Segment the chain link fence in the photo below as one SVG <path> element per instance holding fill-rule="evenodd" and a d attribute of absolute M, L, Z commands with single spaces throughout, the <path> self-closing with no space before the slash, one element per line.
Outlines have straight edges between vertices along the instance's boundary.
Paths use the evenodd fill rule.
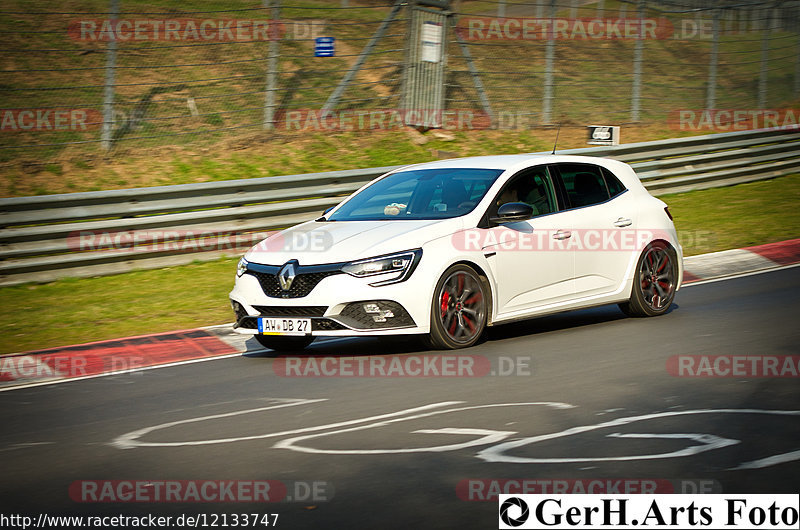
<path fill-rule="evenodd" d="M 155 146 L 203 154 L 273 138 L 277 131 L 294 135 L 400 128 L 408 125 L 449 129 L 530 129 L 558 124 L 657 124 L 667 129 L 725 131 L 796 124 L 800 94 L 800 5 L 799 1 L 629 0 L 541 0 L 537 1 L 471 0 L 388 1 L 384 0 L 283 0 L 245 1 L 187 0 L 178 7 L 158 0 L 78 0 L 62 4 L 30 0 L 6 0 L 0 10 L 0 58 L 3 74 L 0 84 L 0 169 L 28 164 L 45 164 L 57 158 L 149 156 Z"/>

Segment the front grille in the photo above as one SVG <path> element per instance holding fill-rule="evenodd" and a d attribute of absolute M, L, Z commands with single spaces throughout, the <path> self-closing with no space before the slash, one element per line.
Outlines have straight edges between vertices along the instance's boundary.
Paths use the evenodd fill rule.
<path fill-rule="evenodd" d="M 325 318 L 321 319 L 316 319 L 312 320 L 312 331 L 323 331 L 344 330 L 349 328 L 335 321 Z"/>
<path fill-rule="evenodd" d="M 367 301 L 351 303 L 346 306 L 338 316 L 339 320 L 351 327 L 358 329 L 383 329 L 415 326 L 415 323 L 407 311 L 398 303 L 387 300 L 379 300 L 377 301 Z M 363 306 L 368 303 L 377 303 L 382 310 L 390 310 L 394 316 L 392 317 L 386 317 L 386 322 L 377 322 L 373 319 L 373 315 L 365 312 Z"/>
<path fill-rule="evenodd" d="M 238 322 L 238 327 L 246 329 L 258 329 L 257 324 L 257 317 L 247 316 L 242 318 Z"/>
<path fill-rule="evenodd" d="M 258 280 L 264 293 L 269 297 L 276 298 L 298 298 L 307 296 L 322 279 L 332 275 L 341 273 L 341 270 L 331 270 L 318 272 L 302 273 L 297 274 L 289 290 L 285 291 L 281 288 L 276 274 L 251 270 L 247 270 L 246 273 L 252 275 Z"/>
<path fill-rule="evenodd" d="M 262 316 L 271 317 L 319 317 L 323 316 L 328 306 L 263 306 L 255 305 L 254 307 Z"/>

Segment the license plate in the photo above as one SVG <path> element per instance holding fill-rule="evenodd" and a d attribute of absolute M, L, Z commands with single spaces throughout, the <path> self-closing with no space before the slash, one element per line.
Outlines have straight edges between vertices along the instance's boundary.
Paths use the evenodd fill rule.
<path fill-rule="evenodd" d="M 305 318 L 269 318 L 259 317 L 257 322 L 259 333 L 265 335 L 306 335 L 311 333 L 311 319 Z"/>

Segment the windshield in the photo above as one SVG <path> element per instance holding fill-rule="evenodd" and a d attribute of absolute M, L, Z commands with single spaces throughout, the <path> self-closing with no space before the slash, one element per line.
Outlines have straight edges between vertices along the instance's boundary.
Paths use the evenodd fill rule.
<path fill-rule="evenodd" d="M 427 220 L 453 218 L 471 212 L 483 197 L 503 170 L 491 169 L 456 168 L 438 168 L 432 169 L 402 171 L 388 175 L 360 192 L 344 204 L 327 219 L 331 221 L 381 220 Z"/>

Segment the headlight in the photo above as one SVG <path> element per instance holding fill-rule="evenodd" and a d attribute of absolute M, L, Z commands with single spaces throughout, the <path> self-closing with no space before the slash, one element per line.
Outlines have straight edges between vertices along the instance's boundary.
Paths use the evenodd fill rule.
<path fill-rule="evenodd" d="M 248 262 L 243 256 L 239 261 L 237 265 L 237 277 L 241 277 L 246 271 L 247 270 Z"/>
<path fill-rule="evenodd" d="M 408 278 L 416 267 L 421 257 L 422 253 L 421 249 L 415 250 L 351 262 L 344 265 L 341 270 L 346 273 L 356 277 L 366 277 L 392 273 L 400 273 L 392 278 L 369 284 L 373 286 L 379 286 L 388 284 L 401 282 Z"/>

